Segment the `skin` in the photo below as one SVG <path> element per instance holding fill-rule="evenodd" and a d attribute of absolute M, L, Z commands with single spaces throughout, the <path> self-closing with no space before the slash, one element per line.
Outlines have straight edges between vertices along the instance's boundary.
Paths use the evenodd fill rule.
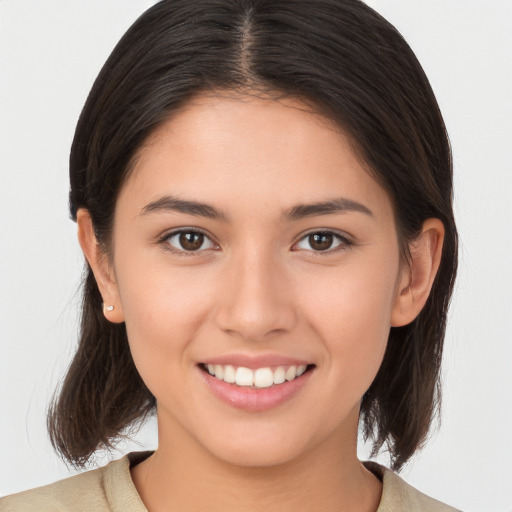
<path fill-rule="evenodd" d="M 343 133 L 296 100 L 275 101 L 250 97 L 210 96 L 200 96 L 155 131 L 141 150 L 134 171 L 121 191 L 116 205 L 112 253 L 106 256 L 98 249 L 88 212 L 78 211 L 79 240 L 95 274 L 105 303 L 116 307 L 104 315 L 113 322 L 125 322 L 135 364 L 158 403 L 159 448 L 154 455 L 131 470 L 135 486 L 149 511 L 179 510 L 183 511 L 210 510 L 376 511 L 380 499 L 381 483 L 357 460 L 357 429 L 360 399 L 376 375 L 383 357 L 390 327 L 410 323 L 424 306 L 439 264 L 443 235 L 443 224 L 435 218 L 425 222 L 421 236 L 411 245 L 411 265 L 402 265 L 392 204 L 386 193 L 364 169 Z M 216 398 L 204 383 L 197 363 L 229 354 L 285 356 L 303 359 L 314 365 L 305 385 L 285 404 L 260 412 L 237 409 Z M 223 213 L 223 220 L 163 209 L 147 211 L 147 206 L 167 195 L 184 200 L 206 203 Z M 372 213 L 350 210 L 296 218 L 283 215 L 297 205 L 329 201 L 342 197 L 362 205 Z M 187 253 L 169 232 L 180 228 L 188 232 L 199 229 L 209 236 L 199 250 Z M 332 248 L 320 252 L 307 235 L 335 231 Z"/>

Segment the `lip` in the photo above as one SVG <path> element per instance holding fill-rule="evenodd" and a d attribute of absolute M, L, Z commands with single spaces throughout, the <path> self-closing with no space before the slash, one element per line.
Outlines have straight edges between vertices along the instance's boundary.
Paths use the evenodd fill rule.
<path fill-rule="evenodd" d="M 315 369 L 310 369 L 300 376 L 291 381 L 287 381 L 283 383 L 266 388 L 261 388 L 243 387 L 228 383 L 213 376 L 197 366 L 197 370 L 210 391 L 218 398 L 227 404 L 237 409 L 241 409 L 252 412 L 260 412 L 269 410 L 279 406 L 291 400 L 306 385 Z M 210 362 L 210 364 L 232 364 L 232 358 L 230 363 Z M 275 362 L 273 365 L 262 365 L 265 366 L 276 366 Z M 215 361 L 219 361 L 223 359 L 215 359 Z M 258 368 L 263 366 L 255 366 Z"/>
<path fill-rule="evenodd" d="M 279 366 L 299 366 L 303 365 L 307 366 L 314 363 L 311 361 L 298 359 L 276 354 L 264 354 L 256 356 L 251 356 L 244 354 L 231 354 L 228 355 L 210 358 L 201 361 L 199 362 L 206 365 L 210 364 L 215 365 L 230 365 L 236 367 L 244 367 L 253 370 L 266 367 L 275 368 Z"/>

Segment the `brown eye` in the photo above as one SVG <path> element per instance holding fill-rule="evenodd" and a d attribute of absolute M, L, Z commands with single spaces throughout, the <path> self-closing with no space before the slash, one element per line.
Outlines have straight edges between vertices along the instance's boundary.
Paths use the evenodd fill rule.
<path fill-rule="evenodd" d="M 214 248 L 214 245 L 210 239 L 203 233 L 196 231 L 178 231 L 166 238 L 166 242 L 177 252 L 197 252 L 201 250 Z"/>
<path fill-rule="evenodd" d="M 331 248 L 333 241 L 334 236 L 330 233 L 315 233 L 310 235 L 309 235 L 308 239 L 310 247 L 314 250 L 319 251 L 323 251 Z"/>
<path fill-rule="evenodd" d="M 303 237 L 295 247 L 301 250 L 306 250 L 314 252 L 335 252 L 339 249 L 341 250 L 350 246 L 351 242 L 341 235 L 328 231 L 320 231 L 311 233 Z"/>
<path fill-rule="evenodd" d="M 181 233 L 179 237 L 179 241 L 181 246 L 186 250 L 193 251 L 200 249 L 203 243 L 204 239 L 204 235 L 201 233 Z"/>

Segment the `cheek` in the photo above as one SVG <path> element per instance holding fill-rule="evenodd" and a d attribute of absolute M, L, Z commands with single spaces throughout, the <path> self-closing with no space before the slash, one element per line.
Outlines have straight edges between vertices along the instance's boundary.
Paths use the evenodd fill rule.
<path fill-rule="evenodd" d="M 154 264 L 139 269 L 135 263 L 136 259 L 125 258 L 120 263 L 117 274 L 121 301 L 125 315 L 128 338 L 132 354 L 137 367 L 145 380 L 147 375 L 154 375 L 163 370 L 177 368 L 183 361 L 190 343 L 207 316 L 213 293 L 212 287 L 204 276 L 200 280 L 195 271 L 188 269 L 171 269 L 167 266 Z"/>
<path fill-rule="evenodd" d="M 384 355 L 390 330 L 390 319 L 394 301 L 397 272 L 387 259 L 372 265 L 368 263 L 358 267 L 348 267 L 335 276 L 329 275 L 304 283 L 303 297 L 307 297 L 303 311 L 311 329 L 315 330 L 325 345 L 331 367 L 330 372 L 334 379 L 343 382 L 344 389 L 351 389 L 355 392 L 366 391 L 378 371 Z"/>

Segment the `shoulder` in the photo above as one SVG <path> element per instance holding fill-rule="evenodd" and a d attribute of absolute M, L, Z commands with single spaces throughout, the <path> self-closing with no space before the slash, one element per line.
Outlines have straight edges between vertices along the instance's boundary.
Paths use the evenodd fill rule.
<path fill-rule="evenodd" d="M 407 483 L 401 478 L 390 470 L 373 462 L 365 462 L 365 466 L 373 472 L 382 478 L 383 486 L 382 498 L 377 512 L 460 512 L 453 508 L 425 495 Z"/>
<path fill-rule="evenodd" d="M 0 512 L 25 512 L 40 511 L 57 512 L 82 509 L 82 510 L 109 511 L 103 490 L 104 468 L 86 472 L 45 486 L 11 495 L 0 499 Z"/>
<path fill-rule="evenodd" d="M 130 466 L 137 457 L 137 454 L 130 454 L 104 467 L 83 473 L 45 486 L 11 495 L 0 499 L 0 512 L 65 512 L 89 512 L 93 510 L 97 512 L 107 512 L 121 510 L 132 510 L 136 512 L 146 512 L 146 511 L 130 477 Z"/>

